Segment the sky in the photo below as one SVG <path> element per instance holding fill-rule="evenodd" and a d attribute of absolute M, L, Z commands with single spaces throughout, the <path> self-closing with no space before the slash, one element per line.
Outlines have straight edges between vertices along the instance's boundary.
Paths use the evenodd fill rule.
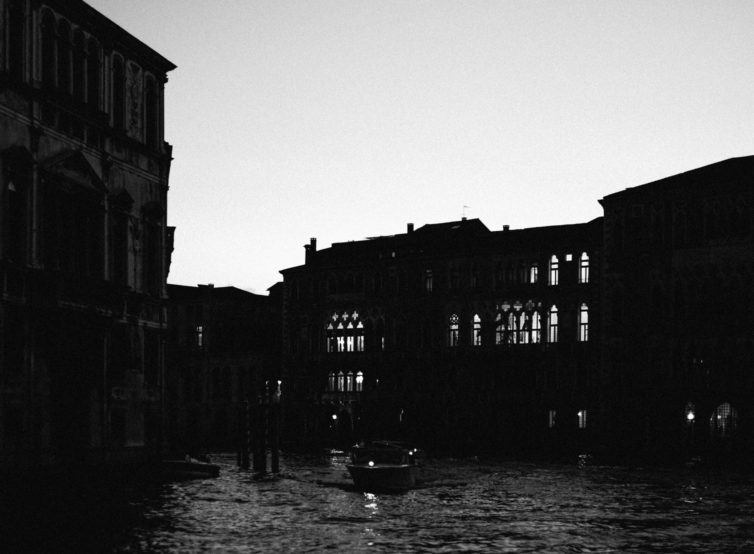
<path fill-rule="evenodd" d="M 585 222 L 603 215 L 598 200 L 608 194 L 732 157 L 754 154 L 754 1 L 520 0 L 88 0 L 89 4 L 177 65 L 165 88 L 165 137 L 173 146 L 167 223 L 177 227 L 169 283 L 230 285 L 261 294 L 281 278 L 279 270 L 304 264 L 304 244 L 316 236 L 319 246 L 405 232 L 407 226 L 478 217 L 492 230 Z"/>

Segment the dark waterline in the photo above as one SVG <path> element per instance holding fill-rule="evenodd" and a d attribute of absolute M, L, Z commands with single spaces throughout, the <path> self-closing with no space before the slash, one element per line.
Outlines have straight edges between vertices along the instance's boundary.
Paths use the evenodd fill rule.
<path fill-rule="evenodd" d="M 256 480 L 248 473 L 236 469 L 233 455 L 218 456 L 222 469 L 220 478 L 166 483 L 137 482 L 105 487 L 95 482 L 63 482 L 21 495 L 17 492 L 3 496 L 2 537 L 3 551 L 90 552 L 317 552 L 328 550 L 355 552 L 754 552 L 754 476 L 737 473 L 561 465 L 445 459 L 427 461 L 427 486 L 402 494 L 370 494 L 352 490 L 342 456 L 321 457 L 298 455 L 283 456 L 280 479 Z"/>

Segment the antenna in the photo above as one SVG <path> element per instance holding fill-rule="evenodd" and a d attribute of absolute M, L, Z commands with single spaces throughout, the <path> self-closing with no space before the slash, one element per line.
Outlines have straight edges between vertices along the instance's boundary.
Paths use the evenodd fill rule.
<path fill-rule="evenodd" d="M 471 206 L 463 205 L 462 212 L 462 219 L 465 220 L 466 218 L 466 210 L 471 208 L 469 207 Z"/>

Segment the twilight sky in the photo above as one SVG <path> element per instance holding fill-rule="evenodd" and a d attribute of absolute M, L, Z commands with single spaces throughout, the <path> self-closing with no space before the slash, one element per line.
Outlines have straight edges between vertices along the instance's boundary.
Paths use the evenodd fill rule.
<path fill-rule="evenodd" d="M 280 277 L 278 270 L 304 263 L 304 244 L 316 236 L 320 249 L 336 242 L 405 232 L 405 226 L 454 220 L 479 217 L 491 230 L 583 222 L 602 215 L 598 200 L 607 194 L 731 157 L 754 154 L 754 1 L 742 1 L 386 0 L 87 0 L 89 4 L 178 65 L 166 87 L 166 139 L 175 147 L 170 182 L 168 221 L 178 228 L 169 283 L 231 285 L 264 294 Z"/>

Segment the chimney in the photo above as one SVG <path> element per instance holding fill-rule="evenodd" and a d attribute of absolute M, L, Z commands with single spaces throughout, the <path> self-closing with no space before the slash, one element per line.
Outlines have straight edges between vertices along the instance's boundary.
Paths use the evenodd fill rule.
<path fill-rule="evenodd" d="M 304 245 L 305 251 L 305 263 L 309 263 L 313 255 L 317 249 L 317 239 L 314 237 L 312 237 L 309 244 Z"/>
<path fill-rule="evenodd" d="M 407 226 L 407 233 L 413 233 L 414 229 L 414 224 L 412 223 L 408 223 Z"/>
<path fill-rule="evenodd" d="M 510 230 L 510 226 L 508 225 L 503 225 L 503 231 L 508 231 Z"/>

